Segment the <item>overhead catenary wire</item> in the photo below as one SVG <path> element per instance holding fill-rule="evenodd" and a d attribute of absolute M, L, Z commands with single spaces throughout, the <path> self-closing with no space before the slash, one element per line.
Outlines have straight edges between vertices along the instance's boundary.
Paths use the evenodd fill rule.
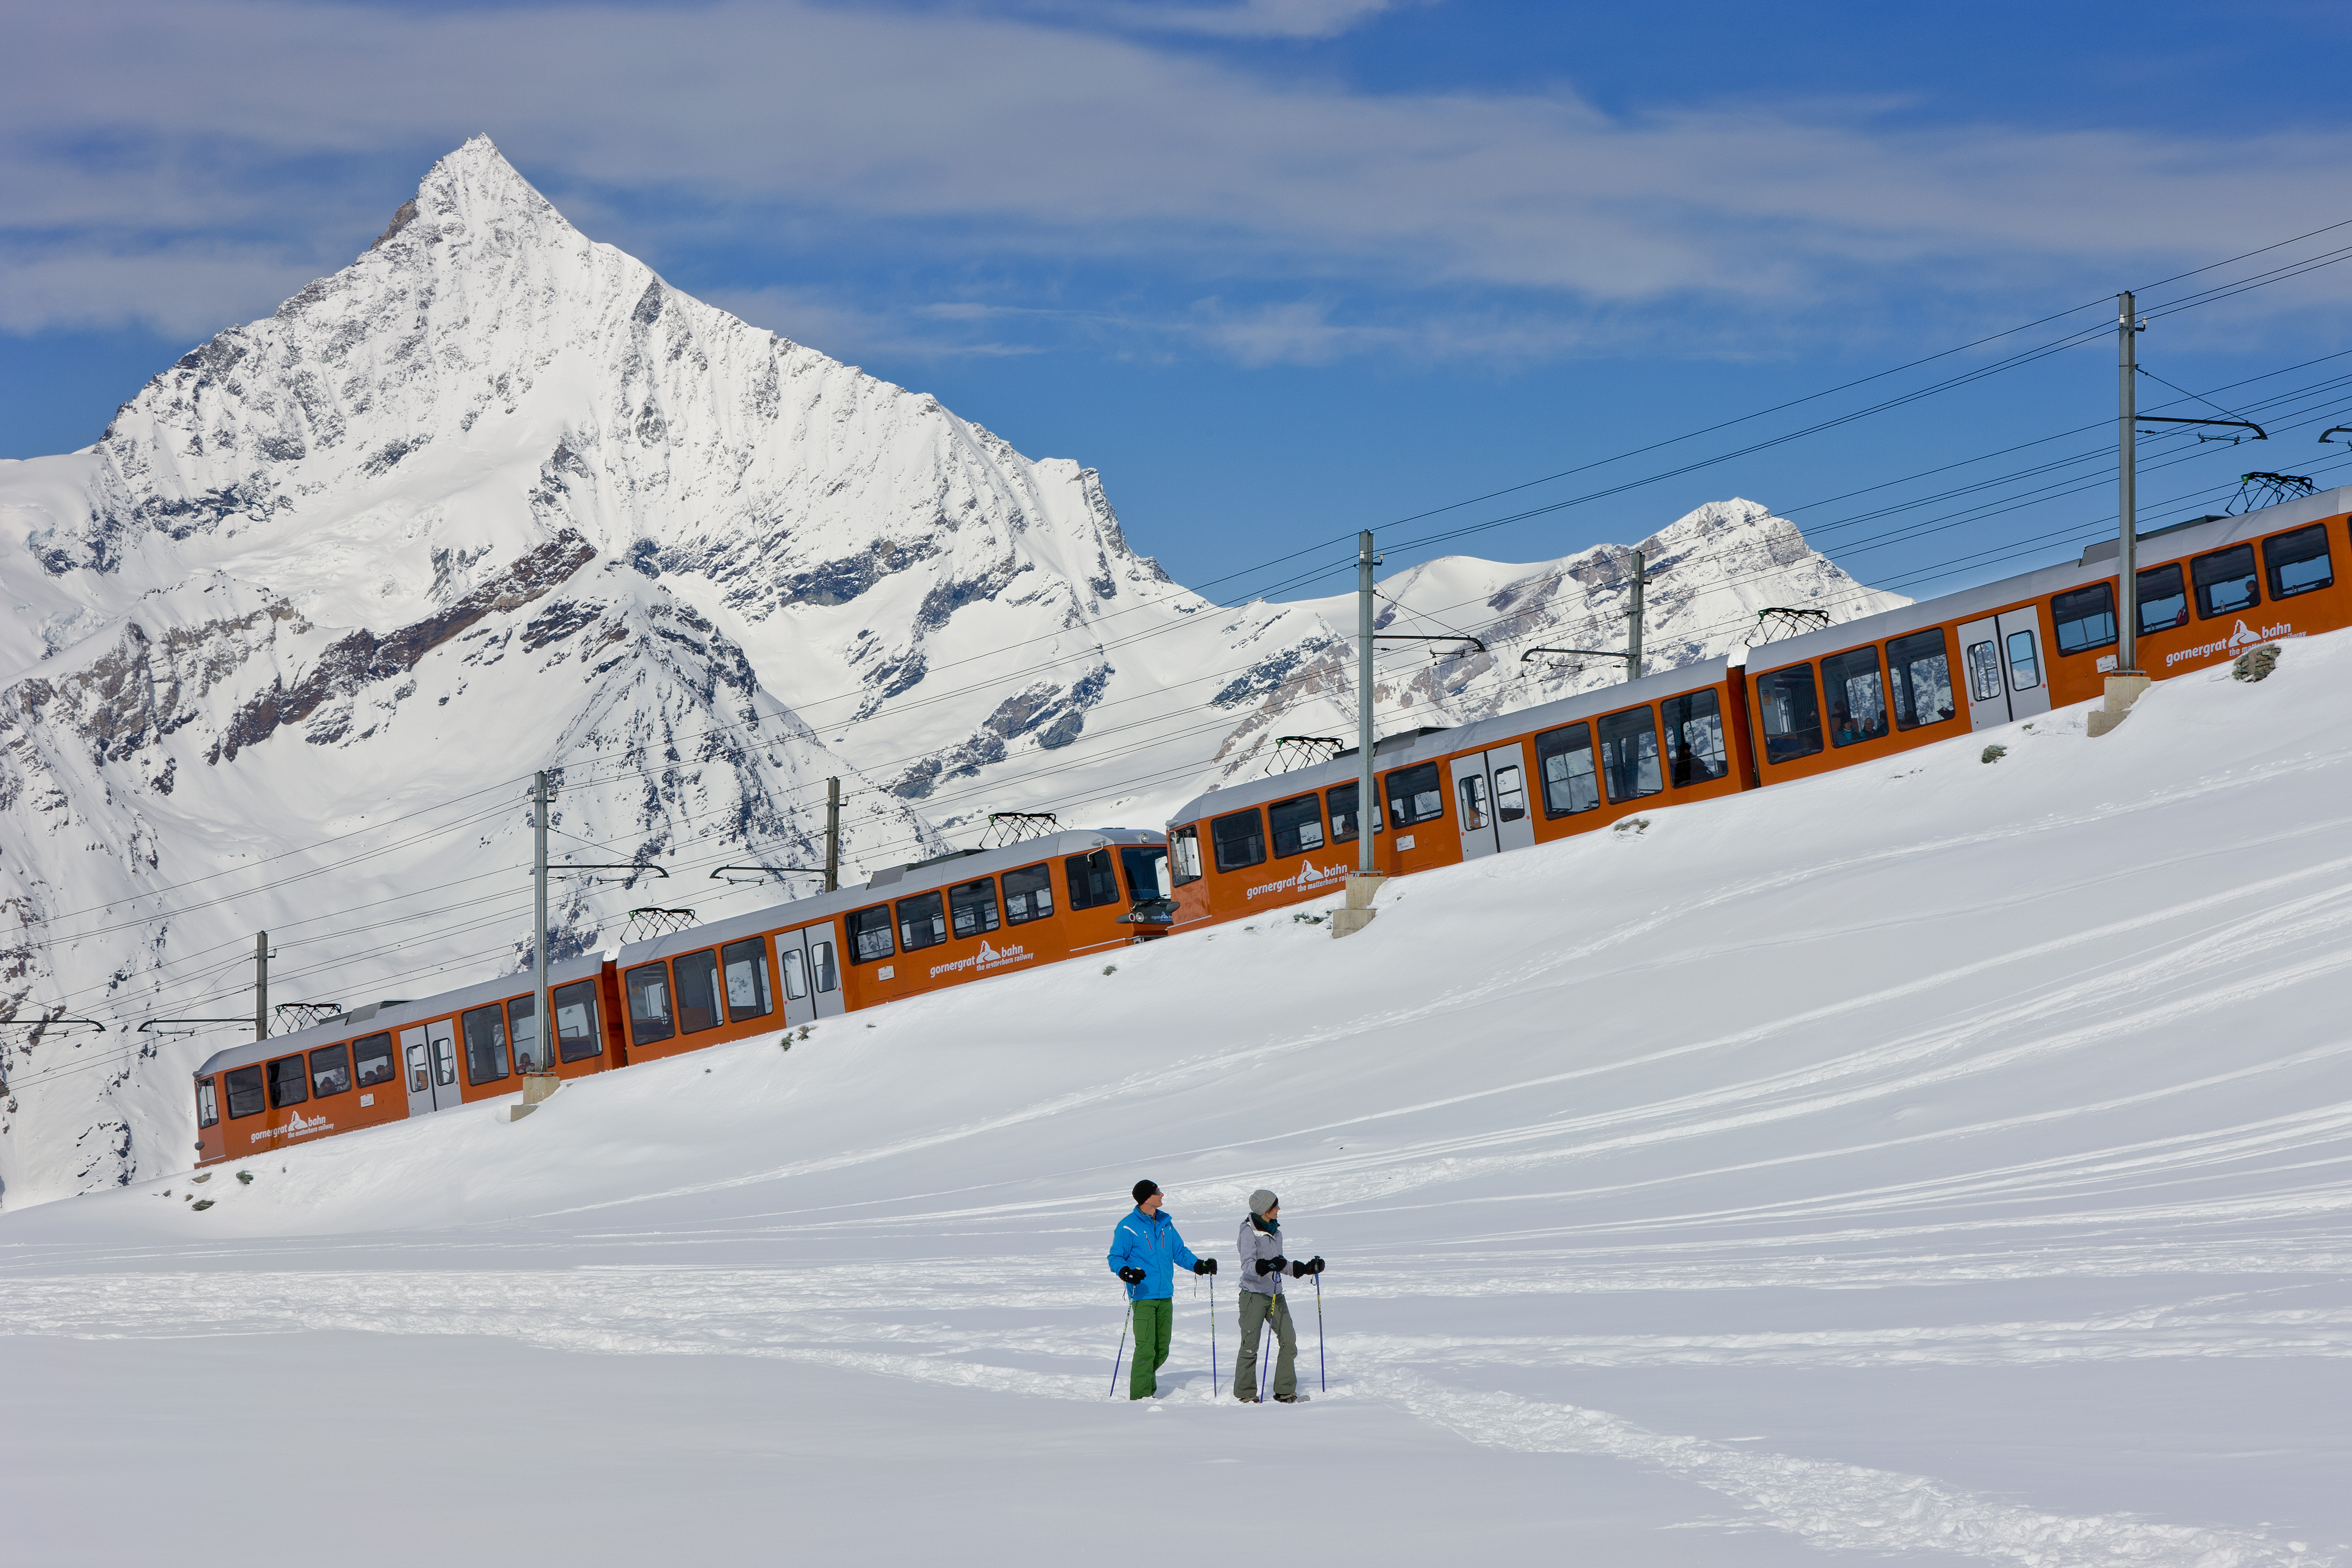
<path fill-rule="evenodd" d="M 2182 310 L 2189 309 L 2199 303 L 2210 303 L 2219 300 L 2234 297 L 2253 288 L 2295 277 L 2300 277 L 2323 266 L 2333 264 L 2347 254 L 2352 254 L 2352 247 L 2346 247 L 2346 251 L 2315 258 L 2305 258 L 2301 261 L 2285 264 L 2252 279 L 2238 279 L 2203 290 L 2200 294 L 2191 296 L 2186 300 L 2168 301 L 2151 310 L 2150 314 L 2171 314 Z M 312 877 L 322 876 L 333 871 L 348 869 L 349 865 L 383 854 L 389 853 L 395 849 L 409 847 L 424 838 L 453 833 L 478 822 L 505 813 L 511 807 L 502 803 L 500 806 L 481 814 L 467 821 L 449 825 L 428 835 L 421 835 L 394 844 L 380 846 L 361 855 L 352 857 L 351 860 L 314 868 L 281 881 L 266 884 L 260 888 L 243 889 L 226 896 L 226 900 L 207 900 L 204 903 L 192 907 L 197 909 L 211 907 L 218 902 L 256 896 Z M 2011 329 L 2002 333 L 1995 334 L 1921 360 L 1913 362 L 1908 365 L 1896 367 L 1887 372 L 1883 372 L 1835 388 L 1826 389 L 1823 393 L 1813 395 L 1805 399 L 1794 400 L 1789 404 L 1776 405 L 1771 409 L 1760 411 L 1756 415 L 1742 416 L 1742 420 L 1756 417 L 1822 396 L 1829 395 L 1836 392 L 1880 379 L 1906 369 L 1958 353 L 1964 352 L 1968 349 L 2013 334 L 2017 331 L 2030 330 L 2033 327 L 2061 319 L 2073 312 L 2069 310 L 2045 317 L 2019 328 Z M 28 921 L 27 924 L 53 922 L 110 909 L 155 897 L 163 892 L 179 889 L 198 883 L 234 874 L 249 867 L 230 867 L 197 879 L 193 879 L 179 884 L 168 884 L 163 888 L 148 889 L 89 909 L 38 918 L 37 921 Z M 1932 395 L 1934 391 L 1948 389 L 1949 385 L 1968 384 L 1986 374 L 1993 373 L 1997 367 L 1980 367 L 1961 376 L 1954 378 L 1934 389 L 1922 389 L 1916 392 L 1904 395 L 1900 398 L 1885 401 L 1874 405 L 1870 409 L 1860 411 L 1849 416 L 1842 416 L 1835 423 L 1848 422 L 1853 418 L 1866 417 L 1870 413 L 1881 411 L 1887 407 L 1897 406 L 1924 395 Z M 70 938 L 62 938 L 57 940 L 86 940 L 91 937 L 109 933 L 113 931 L 123 929 L 126 925 L 149 923 L 153 919 L 181 916 L 191 911 L 187 907 L 177 910 L 155 912 L 138 921 L 80 932 Z M 1561 475 L 1549 476 L 1543 479 L 1528 481 L 1524 485 L 1510 487 L 1504 490 L 1489 492 L 1487 497 L 1472 499 L 1468 501 L 1457 503 L 1431 511 L 1415 514 L 1412 520 L 1435 515 L 1445 510 L 1455 510 L 1462 505 L 1475 504 L 1477 500 L 1529 488 L 1582 469 L 1563 470 Z M 2252 251 L 2242 253 L 2240 257 L 2231 258 L 2184 273 L 2176 275 L 2174 279 L 2160 280 L 2159 284 L 2149 287 L 2159 287 L 2162 283 L 2199 275 L 2228 265 L 2232 261 L 2264 253 L 2295 243 L 2295 239 L 2290 239 Z M 1259 567 L 1246 568 L 1235 573 L 1227 574 L 1227 578 L 1214 581 L 1236 579 L 1281 562 L 1297 559 L 1322 547 L 1318 544 L 1292 552 L 1288 555 L 1275 558 L 1275 562 L 1265 563 Z M 1803 435 L 1814 433 L 1820 429 L 1831 426 L 1826 424 L 1809 426 L 1805 431 L 1794 432 L 1774 438 L 1770 444 L 1777 444 L 1788 440 L 1801 438 Z M 1507 519 L 1499 519 L 1447 535 L 1432 537 L 1454 537 L 1463 532 L 1478 531 L 1487 528 L 1502 526 L 1517 518 Z M 253 864 L 266 864 L 291 856 L 304 853 L 313 847 L 307 846 L 280 852 Z M 2055 351 L 2055 346 L 2045 344 L 2037 349 L 2025 351 L 2022 355 L 2011 357 L 2022 363 L 2030 363 L 2031 357 Z M 376 824 L 366 829 L 356 829 L 348 834 L 336 836 L 331 839 L 320 841 L 321 845 L 332 843 L 382 827 L 389 824 Z M 408 818 L 395 818 L 391 820 L 396 822 L 425 815 L 453 803 L 444 802 L 408 815 Z M 1728 424 L 1738 423 L 1743 421 L 1731 421 L 1706 427 L 1675 439 L 1683 439 L 1717 429 L 1727 427 Z M 1758 447 L 1751 447 L 1736 453 L 1722 455 L 1707 461 L 1729 460 L 1730 458 L 1761 448 Z M 2296 238 L 2305 238 L 2345 226 L 2339 223 L 2311 231 Z M 1673 443 L 1668 441 L 1636 449 L 1632 453 L 1619 456 L 1638 455 Z M 501 785 L 488 786 L 485 790 L 473 792 L 476 795 L 501 787 L 510 787 L 512 782 L 509 781 Z M 407 917 L 400 921 L 379 922 L 383 924 L 413 923 L 414 917 Z M 635 771 L 639 773 L 651 773 L 661 770 L 646 769 Z M 1651 480 L 1639 482 L 1654 482 L 1656 478 L 1672 477 L 1672 473 L 1662 476 L 1654 476 Z M 1319 573 L 1307 574 L 1304 580 L 1309 580 Z M 1574 499 L 1558 505 L 1567 505 L 1577 504 Z M 1335 563 L 1332 567 L 1321 570 L 1337 570 L 1340 563 Z M 766 741 L 781 738 L 762 736 L 760 740 Z M 1673 472 L 1690 472 L 1688 467 Z M 615 782 L 615 778 L 597 781 L 603 783 Z M 787 792 L 788 795 L 800 794 L 798 790 Z M 2091 307 L 2087 305 L 2073 309 L 2076 310 Z M 1538 509 L 1542 510 L 1558 510 L 1554 508 Z M 1420 611 L 1413 611 L 1417 615 L 1427 613 Z M 2099 333 L 2104 334 L 2104 323 Z M 459 801 L 471 796 L 460 796 Z M 993 652 L 989 656 L 974 656 L 979 657 L 993 657 Z M 1144 606 L 1137 605 L 1129 608 L 1140 608 Z M 706 735 L 714 731 L 705 731 Z M 1118 787 L 1115 784 L 1108 787 Z M 2103 303 L 2095 300 L 2093 304 Z M 1977 552 L 1980 555 L 1986 552 Z"/>

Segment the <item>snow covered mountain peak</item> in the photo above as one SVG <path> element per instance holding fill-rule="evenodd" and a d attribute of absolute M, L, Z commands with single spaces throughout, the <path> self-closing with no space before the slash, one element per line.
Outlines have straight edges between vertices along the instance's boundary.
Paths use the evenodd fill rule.
<path fill-rule="evenodd" d="M 664 863 L 666 897 L 718 915 L 779 899 L 806 883 L 703 886 L 713 865 L 815 865 L 826 777 L 844 781 L 845 871 L 888 867 L 976 837 L 992 811 L 1054 812 L 1072 825 L 1157 826 L 1175 802 L 1269 764 L 1276 732 L 1350 733 L 1352 602 L 1213 605 L 1131 549 L 1096 472 L 1066 458 L 1034 459 L 925 395 L 889 384 L 671 289 L 646 264 L 582 234 L 481 136 L 436 162 L 370 247 L 264 318 L 221 332 L 154 378 L 83 452 L 0 465 L 0 571 L 16 613 L 0 617 L 0 900 L 30 931 L 0 973 L 0 1018 L 100 1017 L 126 1038 L 148 1017 L 238 1012 L 236 959 L 257 930 L 311 932 L 279 995 L 390 994 L 510 968 L 522 957 L 523 783 L 543 767 L 561 780 L 559 838 L 573 858 Z M 1549 563 L 1432 561 L 1382 584 L 1400 628 L 1476 633 L 1496 653 L 1384 656 L 1375 699 L 1382 729 L 1466 721 L 1616 678 L 1613 670 L 1521 666 L 1522 646 L 1608 647 L 1622 637 L 1627 552 L 1608 545 Z M 54 1044 L 0 1031 L 0 1075 L 26 1109 L 0 1120 L 0 1197 L 50 1195 L 172 1166 L 184 1146 L 185 1068 L 219 1036 L 113 1051 L 101 1072 L 58 1066 Z M 1706 505 L 1649 539 L 1654 668 L 1736 645 L 1762 604 L 1820 603 L 1843 618 L 1884 606 L 1753 502 Z M 554 942 L 574 950 L 617 928 L 649 889 L 569 885 Z M 421 822 L 417 837 L 354 858 L 353 837 L 389 820 Z"/>

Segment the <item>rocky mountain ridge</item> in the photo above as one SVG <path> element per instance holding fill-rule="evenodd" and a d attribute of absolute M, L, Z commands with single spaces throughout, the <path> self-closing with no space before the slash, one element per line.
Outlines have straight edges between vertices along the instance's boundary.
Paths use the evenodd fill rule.
<path fill-rule="evenodd" d="M 1353 726 L 1352 602 L 1219 605 L 1175 584 L 1129 543 L 1096 472 L 1066 459 L 1033 460 L 938 404 L 694 300 L 614 247 L 588 240 L 479 137 L 439 162 L 369 251 L 258 321 L 225 331 L 149 383 L 84 452 L 0 466 L 0 895 L 16 927 L 0 961 L 0 1204 L 27 1201 L 170 1167 L 185 1145 L 185 1070 L 235 1029 L 140 1034 L 152 1018 L 238 1014 L 255 930 L 287 947 L 275 995 L 356 997 L 514 968 L 527 947 L 525 784 L 541 768 L 558 779 L 560 855 L 665 868 L 616 880 L 565 879 L 554 947 L 610 940 L 649 900 L 719 915 L 807 887 L 793 876 L 712 887 L 718 864 L 814 865 L 825 777 L 843 778 L 850 873 L 971 841 L 990 810 L 1054 810 L 1069 821 L 1147 826 L 1200 787 L 1268 767 L 1276 734 Z M 1622 551 L 1523 567 L 1450 557 L 1389 578 L 1387 616 L 1483 636 L 1489 656 L 1388 652 L 1376 698 L 1385 725 L 1459 721 L 1615 678 L 1612 670 L 1519 667 L 1520 647 L 1622 638 Z M 1882 606 L 1760 507 L 1704 507 L 1651 539 L 1654 664 L 1720 652 L 1768 602 Z"/>

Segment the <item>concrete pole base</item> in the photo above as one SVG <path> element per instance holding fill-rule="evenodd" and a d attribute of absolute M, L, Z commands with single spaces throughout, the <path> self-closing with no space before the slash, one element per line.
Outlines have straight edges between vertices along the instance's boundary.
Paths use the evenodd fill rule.
<path fill-rule="evenodd" d="M 551 1097 L 562 1085 L 562 1079 L 556 1075 L 533 1073 L 522 1075 L 522 1106 L 535 1106 Z"/>
<path fill-rule="evenodd" d="M 1376 875 L 1350 875 L 1346 880 L 1344 907 L 1332 912 L 1331 928 L 1334 940 L 1360 931 L 1370 924 L 1378 913 L 1372 903 L 1388 878 Z"/>
<path fill-rule="evenodd" d="M 2115 673 L 2106 677 L 2105 699 L 2102 707 L 2089 713 L 2086 731 L 2095 739 L 2112 731 L 2123 721 L 2131 708 L 2152 683 L 2151 678 L 2143 672 Z"/>

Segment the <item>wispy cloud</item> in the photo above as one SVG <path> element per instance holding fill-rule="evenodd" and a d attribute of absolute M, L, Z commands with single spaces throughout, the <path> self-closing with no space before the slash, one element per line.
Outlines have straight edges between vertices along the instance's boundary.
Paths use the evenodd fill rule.
<path fill-rule="evenodd" d="M 184 330 L 266 309 L 301 275 L 341 265 L 436 154 L 481 129 L 572 213 L 631 213 L 626 222 L 749 248 L 779 230 L 823 231 L 838 253 L 1131 269 L 1159 300 L 1131 313 L 1242 358 L 1581 342 L 1604 317 L 1614 332 L 1877 307 L 1892 291 L 2037 283 L 2094 267 L 2119 278 L 2273 237 L 2352 155 L 2352 134 L 2166 135 L 1971 125 L 1891 130 L 1863 108 L 1691 108 L 1635 117 L 1608 116 L 1573 93 L 1384 94 L 1272 77 L 1141 37 L 1025 16 L 738 3 L 688 10 L 557 5 L 415 13 L 247 0 L 103 1 L 24 11 L 10 25 L 16 72 L 0 110 L 0 327 L 142 319 Z M 1251 5 L 1142 6 L 1155 29 L 1307 36 L 1370 16 L 1369 0 L 1255 0 Z M 835 324 L 869 342 L 908 339 L 908 310 L 885 322 L 836 300 Z M 945 352 L 1004 352 L 1019 342 L 932 322 L 911 335 Z M 815 308 L 781 285 L 739 295 L 753 310 Z M 1247 299 L 1203 316 L 1182 300 Z M 1391 303 L 1332 310 L 1332 294 Z"/>

